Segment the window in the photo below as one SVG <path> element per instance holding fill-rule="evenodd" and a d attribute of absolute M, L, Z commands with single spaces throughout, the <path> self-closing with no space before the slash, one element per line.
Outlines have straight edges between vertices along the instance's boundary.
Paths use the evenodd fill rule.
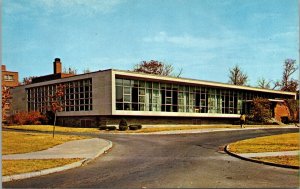
<path fill-rule="evenodd" d="M 275 98 L 274 94 L 246 91 L 242 91 L 234 89 L 219 88 L 207 86 L 187 84 L 178 84 L 174 83 L 146 81 L 135 79 L 128 79 L 116 78 L 115 82 L 116 86 L 116 110 L 137 111 L 149 111 L 170 112 L 203 113 L 234 114 L 238 114 L 242 112 L 245 106 L 245 100 L 252 100 L 253 97 L 259 96 L 263 96 L 267 98 Z M 90 96 L 93 94 L 85 94 L 84 99 Z"/>
<path fill-rule="evenodd" d="M 13 75 L 4 75 L 4 80 L 7 81 L 14 81 L 14 79 Z"/>
<path fill-rule="evenodd" d="M 93 107 L 92 106 L 92 79 L 84 79 L 84 80 L 65 82 L 67 83 L 61 83 L 65 86 L 64 91 L 64 95 L 60 102 L 63 104 L 63 111 L 91 111 Z M 31 88 L 27 89 L 27 93 L 28 111 L 37 111 L 44 112 L 51 109 L 51 102 L 53 101 L 52 96 L 55 94 L 58 84 L 55 85 L 48 85 Z"/>

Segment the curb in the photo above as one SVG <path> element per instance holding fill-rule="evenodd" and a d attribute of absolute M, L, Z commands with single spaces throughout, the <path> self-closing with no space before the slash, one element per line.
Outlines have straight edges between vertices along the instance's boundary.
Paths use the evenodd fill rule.
<path fill-rule="evenodd" d="M 104 140 L 108 142 L 108 145 L 105 147 L 99 150 L 99 151 L 95 156 L 91 158 L 87 158 L 73 163 L 58 167 L 32 172 L 19 174 L 7 176 L 3 176 L 2 178 L 2 182 L 7 182 L 11 181 L 18 180 L 35 177 L 49 174 L 63 171 L 86 165 L 87 164 L 99 156 L 105 153 L 113 146 L 111 141 L 107 140 Z"/>
<path fill-rule="evenodd" d="M 247 158 L 239 155 L 228 150 L 229 146 L 229 144 L 225 146 L 224 151 L 228 154 L 232 156 L 243 160 L 252 162 L 261 164 L 273 166 L 278 167 L 285 168 L 294 169 L 298 169 L 299 171 L 299 167 L 298 166 L 286 165 L 279 164 L 268 162 L 258 160 L 250 158 Z"/>

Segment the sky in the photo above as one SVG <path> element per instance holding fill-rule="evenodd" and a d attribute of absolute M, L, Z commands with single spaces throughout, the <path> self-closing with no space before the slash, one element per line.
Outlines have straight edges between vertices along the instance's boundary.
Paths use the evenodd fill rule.
<path fill-rule="evenodd" d="M 6 64 L 7 70 L 19 72 L 20 82 L 24 77 L 33 76 L 40 76 L 53 73 L 53 62 L 55 58 L 60 58 L 64 68 L 72 67 L 82 74 L 84 69 L 95 71 L 113 68 L 113 69 L 132 70 L 134 66 L 142 61 L 156 60 L 173 65 L 175 73 L 183 69 L 181 77 L 228 83 L 229 69 L 237 65 L 248 75 L 250 86 L 256 86 L 258 79 L 262 77 L 268 80 L 281 80 L 284 60 L 288 58 L 295 59 L 299 65 L 299 31 L 298 0 L 292 0 L 2 0 L 2 64 Z M 294 74 L 294 78 L 298 79 L 299 72 Z"/>

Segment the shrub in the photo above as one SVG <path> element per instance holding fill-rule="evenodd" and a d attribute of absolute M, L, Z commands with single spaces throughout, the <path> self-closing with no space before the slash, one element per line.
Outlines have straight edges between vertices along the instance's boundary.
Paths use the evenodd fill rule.
<path fill-rule="evenodd" d="M 266 122 L 272 117 L 270 109 L 270 103 L 268 99 L 260 98 L 254 98 L 251 104 L 250 119 L 255 122 L 265 123 Z"/>
<path fill-rule="evenodd" d="M 116 130 L 116 127 L 114 126 L 107 126 L 107 129 L 110 130 Z"/>
<path fill-rule="evenodd" d="M 131 125 L 129 126 L 130 130 L 137 130 L 142 128 L 142 125 Z"/>
<path fill-rule="evenodd" d="M 128 126 L 119 126 L 119 130 L 122 131 L 128 130 Z"/>
<path fill-rule="evenodd" d="M 138 130 L 138 126 L 136 125 L 131 125 L 129 126 L 130 130 Z"/>
<path fill-rule="evenodd" d="M 31 111 L 33 112 L 20 112 L 13 115 L 12 115 L 10 120 L 12 125 L 13 124 L 21 125 L 28 124 L 39 125 L 47 120 L 47 118 L 39 112 L 35 111 Z"/>
<path fill-rule="evenodd" d="M 99 126 L 99 130 L 106 130 L 107 128 L 107 126 Z"/>
<path fill-rule="evenodd" d="M 124 126 L 128 126 L 127 121 L 125 119 L 121 119 L 121 121 L 119 123 L 119 127 Z"/>

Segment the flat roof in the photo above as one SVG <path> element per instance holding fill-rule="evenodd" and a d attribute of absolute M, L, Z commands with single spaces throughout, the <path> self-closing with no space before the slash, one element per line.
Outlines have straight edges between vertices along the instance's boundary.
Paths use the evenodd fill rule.
<path fill-rule="evenodd" d="M 85 77 L 90 74 L 96 74 L 98 73 L 110 71 L 116 75 L 119 75 L 131 78 L 140 78 L 147 79 L 155 81 L 176 82 L 176 83 L 189 84 L 202 85 L 214 87 L 225 88 L 233 89 L 250 91 L 263 92 L 277 94 L 287 95 L 291 95 L 296 96 L 296 92 L 291 92 L 276 90 L 257 88 L 259 87 L 242 86 L 225 83 L 210 81 L 201 80 L 188 78 L 169 76 L 164 76 L 152 74 L 148 74 L 139 72 L 128 71 L 124 70 L 112 69 L 105 69 L 107 70 L 102 70 L 81 74 L 76 75 L 65 78 L 56 79 L 54 80 L 36 83 L 25 85 L 26 86 L 30 87 L 46 84 L 54 83 L 55 81 L 60 82 L 64 82 L 64 80 L 68 80 L 77 79 L 77 77 Z"/>
<path fill-rule="evenodd" d="M 244 90 L 262 92 L 273 93 L 287 95 L 294 95 L 295 97 L 296 93 L 295 92 L 291 92 L 275 90 L 259 88 L 258 87 L 242 86 L 225 83 L 209 81 L 187 78 L 168 76 L 163 76 L 151 74 L 142 73 L 138 72 L 128 71 L 113 69 L 111 70 L 114 71 L 116 75 L 120 75 L 133 77 L 140 78 L 145 78 L 153 80 L 168 81 L 180 83 L 184 83 L 202 85 L 215 87 L 226 88 L 241 90 Z"/>

